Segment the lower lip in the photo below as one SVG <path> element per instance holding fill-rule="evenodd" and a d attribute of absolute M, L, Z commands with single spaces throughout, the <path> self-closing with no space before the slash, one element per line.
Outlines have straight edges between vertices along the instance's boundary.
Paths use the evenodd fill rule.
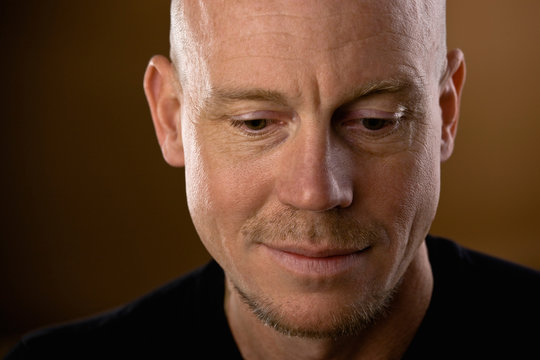
<path fill-rule="evenodd" d="M 360 260 L 369 248 L 364 249 L 350 254 L 322 257 L 310 257 L 276 249 L 262 245 L 269 254 L 271 258 L 284 268 L 291 272 L 295 273 L 299 275 L 329 277 L 338 275 L 349 271 L 359 264 Z"/>

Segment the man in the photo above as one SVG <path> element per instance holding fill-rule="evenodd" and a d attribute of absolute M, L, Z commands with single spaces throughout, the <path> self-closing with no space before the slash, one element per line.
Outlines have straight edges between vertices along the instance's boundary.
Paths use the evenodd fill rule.
<path fill-rule="evenodd" d="M 539 280 L 538 273 L 464 249 L 447 240 L 426 237 L 439 202 L 440 164 L 452 154 L 465 75 L 464 57 L 460 50 L 445 51 L 445 5 L 443 0 L 285 1 L 183 1 L 172 2 L 171 60 L 157 55 L 150 62 L 143 82 L 163 157 L 172 166 L 185 167 L 188 207 L 200 238 L 216 261 L 126 307 L 84 322 L 44 331 L 25 338 L 9 358 L 90 358 L 137 357 L 160 358 L 331 359 L 455 359 L 534 356 Z"/>

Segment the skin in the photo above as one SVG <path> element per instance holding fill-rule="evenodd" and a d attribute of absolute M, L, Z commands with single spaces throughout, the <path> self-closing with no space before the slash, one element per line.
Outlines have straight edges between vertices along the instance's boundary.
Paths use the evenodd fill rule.
<path fill-rule="evenodd" d="M 406 350 L 429 305 L 433 281 L 424 240 L 436 211 L 439 195 L 440 163 L 451 156 L 457 126 L 459 103 L 465 73 L 463 55 L 458 49 L 444 54 L 444 5 L 438 1 L 288 1 L 186 2 L 185 6 L 172 2 L 171 61 L 162 56 L 152 58 L 143 82 L 164 159 L 173 166 L 185 166 L 188 207 L 203 244 L 226 272 L 225 309 L 231 330 L 245 359 L 278 359 L 399 358 Z M 255 314 L 266 313 L 263 321 Z"/>

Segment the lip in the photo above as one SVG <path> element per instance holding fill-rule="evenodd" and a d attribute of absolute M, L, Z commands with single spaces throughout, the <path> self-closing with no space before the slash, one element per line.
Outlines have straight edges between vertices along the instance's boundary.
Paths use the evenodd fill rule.
<path fill-rule="evenodd" d="M 370 248 L 369 246 L 361 249 L 320 248 L 311 248 L 283 246 L 277 247 L 262 244 L 262 248 L 267 252 L 270 257 L 283 268 L 290 272 L 300 275 L 312 277 L 332 277 L 349 271 L 358 265 L 365 254 Z"/>

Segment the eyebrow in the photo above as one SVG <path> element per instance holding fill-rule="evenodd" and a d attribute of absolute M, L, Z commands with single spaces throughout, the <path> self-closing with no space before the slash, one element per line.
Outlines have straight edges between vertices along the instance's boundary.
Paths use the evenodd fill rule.
<path fill-rule="evenodd" d="M 212 94 L 206 101 L 208 103 L 214 103 L 222 105 L 244 100 L 276 103 L 284 106 L 288 104 L 288 102 L 285 95 L 279 91 L 257 88 L 250 89 L 230 88 L 225 89 L 213 89 Z"/>
<path fill-rule="evenodd" d="M 358 100 L 364 98 L 377 94 L 392 93 L 396 93 L 403 92 L 417 88 L 413 81 L 401 78 L 390 78 L 388 79 L 369 82 L 345 94 L 343 104 L 349 104 Z"/>

